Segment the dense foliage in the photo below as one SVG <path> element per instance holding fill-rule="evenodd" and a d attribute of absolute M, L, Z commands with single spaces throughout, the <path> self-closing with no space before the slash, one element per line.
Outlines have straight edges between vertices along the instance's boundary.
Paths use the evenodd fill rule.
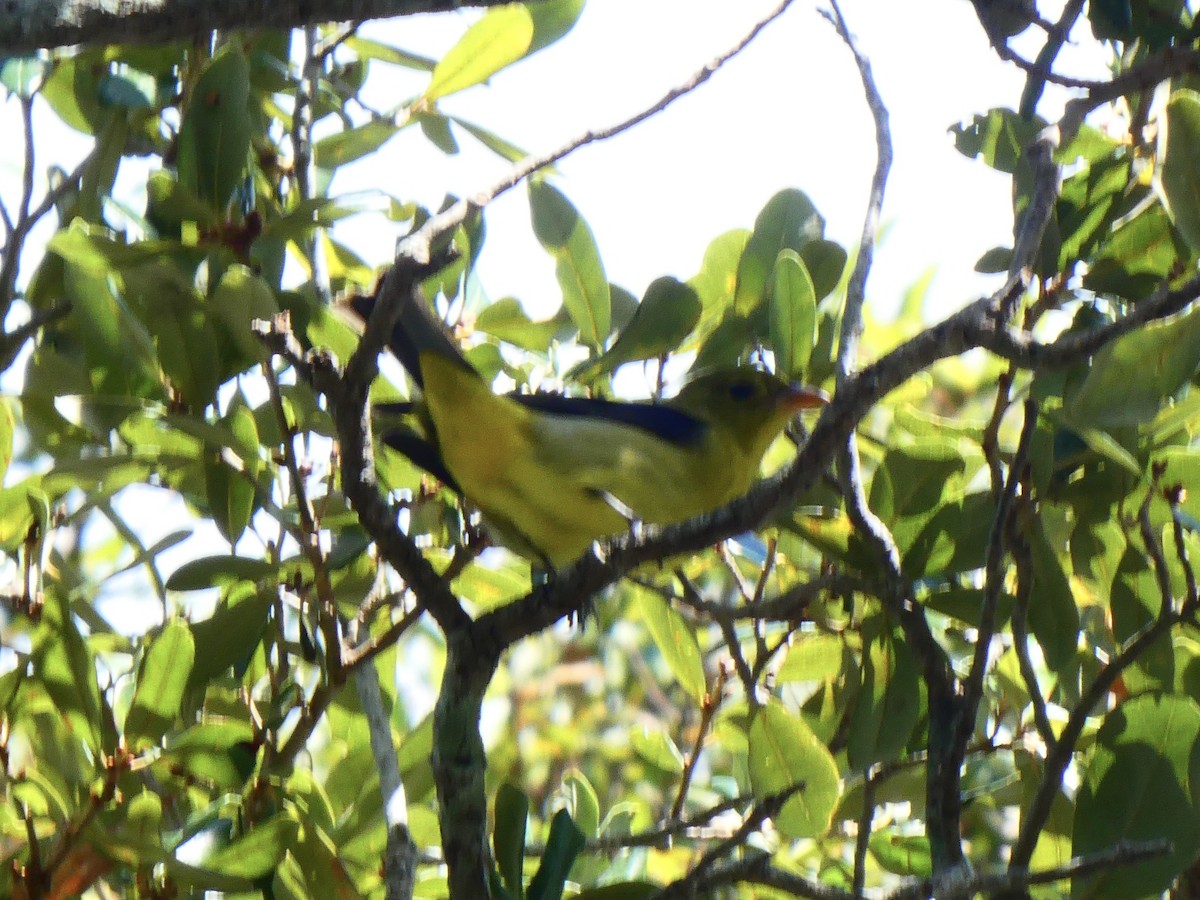
<path fill-rule="evenodd" d="M 490 303 L 474 272 L 488 213 L 471 208 L 448 228 L 452 262 L 420 280 L 478 368 L 500 388 L 611 395 L 616 372 L 643 372 L 651 392 L 696 371 L 744 362 L 828 388 L 835 398 L 811 436 L 799 425 L 767 458 L 783 475 L 731 519 L 624 536 L 570 572 L 547 572 L 496 546 L 463 500 L 390 450 L 364 456 L 391 511 L 382 523 L 344 480 L 365 448 L 347 448 L 348 397 L 330 360 L 349 361 L 359 340 L 333 300 L 376 291 L 381 267 L 338 240 L 337 222 L 367 210 L 398 235 L 434 228 L 433 213 L 401 197 L 340 198 L 326 193 L 333 172 L 370 156 L 402 128 L 416 129 L 447 154 L 469 139 L 514 162 L 525 156 L 501 132 L 442 113 L 438 101 L 478 85 L 569 31 L 583 0 L 555 0 L 490 10 L 439 60 L 367 39 L 348 27 L 220 34 L 210 42 L 91 47 L 4 60 L 0 81 L 26 118 L 43 106 L 96 144 L 77 171 L 54 170 L 43 199 L 29 167 L 21 201 L 6 209 L 0 297 L 8 326 L 2 357 L 24 371 L 0 409 L 0 540 L 11 585 L 0 612 L 0 895 L 357 897 L 401 895 L 400 859 L 415 863 L 415 895 L 520 898 L 690 896 L 851 896 L 878 887 L 906 896 L 986 890 L 1104 898 L 1154 896 L 1187 878 L 1200 849 L 1200 640 L 1196 635 L 1200 454 L 1200 309 L 1200 99 L 1193 16 L 1182 0 L 1068 2 L 1057 24 L 1033 3 L 976 2 L 996 51 L 1029 73 L 1025 95 L 953 129 L 960 151 L 1013 178 L 1016 240 L 979 260 L 1005 287 L 945 325 L 923 332 L 916 301 L 854 343 L 871 246 L 839 247 L 803 190 L 783 185 L 755 220 L 714 236 L 694 277 L 656 279 L 639 298 L 607 280 L 597 236 L 550 173 L 527 180 L 532 230 L 556 263 L 562 311 L 534 322 L 513 297 Z M 1112 81 L 1067 83 L 1075 99 L 1050 130 L 1037 109 L 1066 35 L 1112 49 Z M 366 79 L 395 66 L 426 74 L 424 90 L 391 111 L 357 101 Z M 149 160 L 144 184 L 114 194 L 119 172 Z M 371 399 L 403 400 L 411 386 L 378 378 Z M 20 255 L 43 216 L 58 222 L 49 242 Z M 1021 32 L 1041 53 L 1026 62 L 1007 43 Z"/>

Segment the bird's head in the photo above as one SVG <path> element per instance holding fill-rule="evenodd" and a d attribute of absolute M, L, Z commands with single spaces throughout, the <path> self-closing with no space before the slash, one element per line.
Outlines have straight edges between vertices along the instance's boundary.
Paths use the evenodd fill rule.
<path fill-rule="evenodd" d="M 757 369 L 744 367 L 710 372 L 688 382 L 670 404 L 717 427 L 727 427 L 748 453 L 761 455 L 795 415 L 800 410 L 818 408 L 828 403 L 828 396 L 819 389 L 790 384 L 774 375 Z"/>

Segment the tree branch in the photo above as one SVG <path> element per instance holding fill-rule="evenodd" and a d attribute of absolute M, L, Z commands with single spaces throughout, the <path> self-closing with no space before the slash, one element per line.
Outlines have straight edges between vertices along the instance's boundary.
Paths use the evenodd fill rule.
<path fill-rule="evenodd" d="M 466 7 L 502 6 L 508 0 L 275 0 L 250 4 L 240 0 L 123 0 L 117 4 L 108 0 L 64 0 L 52 4 L 41 0 L 13 0 L 0 6 L 0 44 L 10 56 L 28 53 L 38 49 L 80 45 L 98 46 L 110 43 L 141 43 L 176 40 L 217 30 L 300 27 L 325 22 L 376 19 L 436 12 L 446 12 Z"/>

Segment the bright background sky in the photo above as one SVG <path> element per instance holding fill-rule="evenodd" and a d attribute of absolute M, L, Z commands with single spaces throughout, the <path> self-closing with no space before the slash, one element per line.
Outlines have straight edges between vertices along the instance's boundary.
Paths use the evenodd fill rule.
<path fill-rule="evenodd" d="M 667 273 L 685 279 L 696 272 L 708 241 L 730 228 L 751 226 L 766 199 L 785 186 L 806 190 L 828 221 L 828 235 L 849 248 L 857 243 L 875 158 L 873 127 L 852 57 L 813 3 L 799 0 L 740 56 L 665 112 L 610 141 L 584 148 L 561 164 L 558 185 L 578 207 L 597 237 L 610 280 L 638 293 L 654 278 Z M 876 81 L 891 114 L 895 159 L 883 217 L 890 228 L 870 284 L 871 303 L 885 313 L 929 267 L 937 267 L 926 314 L 936 318 L 963 304 L 988 284 L 971 270 L 981 252 L 1011 239 L 1009 180 L 956 152 L 946 128 L 978 111 L 1016 103 L 1024 78 L 991 53 L 968 0 L 931 0 L 918 4 L 844 0 L 843 11 L 874 67 Z M 495 77 L 492 85 L 443 100 L 444 110 L 490 127 L 530 151 L 543 152 L 592 127 L 605 126 L 644 108 L 730 46 L 776 4 L 774 0 L 604 0 L 590 3 L 574 30 L 557 44 Z M 466 136 L 458 157 L 444 157 L 412 128 L 389 143 L 372 163 L 338 178 L 337 189 L 383 185 L 399 196 L 437 205 L 446 189 L 462 196 L 494 181 L 507 166 Z M 490 206 L 481 280 L 491 297 L 518 296 L 533 312 L 547 314 L 558 300 L 552 262 L 531 237 L 524 191 L 517 189 Z M 370 33 L 435 56 L 450 46 L 477 13 L 417 17 L 371 27 Z M 373 260 L 389 257 L 393 238 L 385 229 L 354 229 L 354 244 Z M 396 90 L 401 99 L 421 89 L 420 76 L 404 79 Z M 375 93 L 382 106 L 397 98 Z"/>

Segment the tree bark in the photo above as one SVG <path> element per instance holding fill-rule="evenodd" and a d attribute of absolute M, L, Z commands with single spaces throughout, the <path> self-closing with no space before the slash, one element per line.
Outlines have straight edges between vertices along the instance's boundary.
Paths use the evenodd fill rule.
<path fill-rule="evenodd" d="M 58 0 L 13 0 L 0 4 L 0 54 L 11 56 L 31 53 L 37 49 L 81 45 L 179 40 L 219 29 L 244 28 L 288 28 L 321 22 L 367 20 L 473 7 L 500 6 L 507 0 L 257 0 L 116 0 Z"/>

